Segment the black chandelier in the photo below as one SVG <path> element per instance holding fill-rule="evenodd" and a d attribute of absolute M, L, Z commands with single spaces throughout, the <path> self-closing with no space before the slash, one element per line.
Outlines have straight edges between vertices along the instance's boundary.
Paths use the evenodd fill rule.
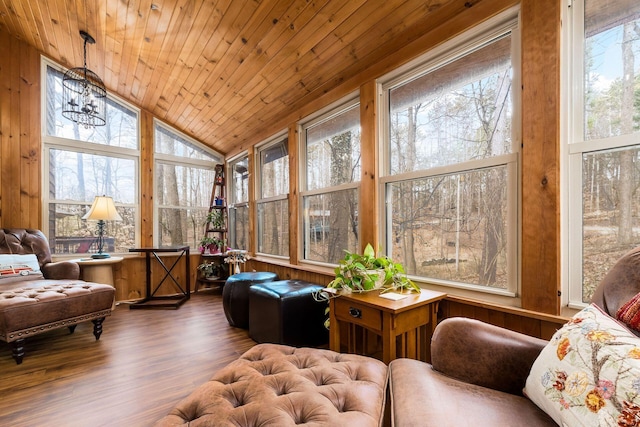
<path fill-rule="evenodd" d="M 84 66 L 70 69 L 64 74 L 63 81 L 63 98 L 62 115 L 72 121 L 82 125 L 86 128 L 98 126 L 104 126 L 106 123 L 106 89 L 101 79 L 92 71 L 87 69 L 86 60 L 86 43 L 95 44 L 95 39 L 85 31 L 80 31 L 80 35 L 84 40 Z"/>

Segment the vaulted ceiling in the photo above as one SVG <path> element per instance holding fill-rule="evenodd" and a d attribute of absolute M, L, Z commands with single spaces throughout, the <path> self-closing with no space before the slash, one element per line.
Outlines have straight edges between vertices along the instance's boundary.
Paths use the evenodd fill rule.
<path fill-rule="evenodd" d="M 96 44 L 87 46 L 87 66 L 101 76 L 108 90 L 145 109 L 222 153 L 232 152 L 238 145 L 255 142 L 256 136 L 285 128 L 293 112 L 361 73 L 439 24 L 479 1 L 440 0 L 54 0 L 0 0 L 0 29 L 27 43 L 66 67 L 82 66 L 82 40 L 78 31 L 85 30 L 96 39 Z"/>

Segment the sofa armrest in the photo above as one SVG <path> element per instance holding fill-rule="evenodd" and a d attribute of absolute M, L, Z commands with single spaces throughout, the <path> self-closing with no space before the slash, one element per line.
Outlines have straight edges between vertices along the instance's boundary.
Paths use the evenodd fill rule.
<path fill-rule="evenodd" d="M 450 377 L 466 382 L 522 396 L 522 391 L 533 363 L 548 341 L 529 336 L 469 318 L 456 317 L 443 320 L 437 327 L 432 338 L 431 349 L 432 365 L 435 370 Z"/>
<path fill-rule="evenodd" d="M 79 279 L 80 273 L 80 269 L 78 264 L 74 262 L 70 261 L 62 261 L 58 262 L 54 262 L 45 264 L 41 267 L 43 274 L 46 279 L 58 280 L 62 279 L 71 280 L 75 280 Z"/>

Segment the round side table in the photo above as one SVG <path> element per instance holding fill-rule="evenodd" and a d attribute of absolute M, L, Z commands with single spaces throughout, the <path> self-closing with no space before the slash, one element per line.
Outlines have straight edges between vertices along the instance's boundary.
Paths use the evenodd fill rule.
<path fill-rule="evenodd" d="M 89 282 L 93 282 L 107 284 L 111 285 L 115 287 L 113 273 L 112 265 L 123 261 L 123 257 L 111 257 L 102 259 L 84 258 L 70 260 L 76 263 L 80 266 L 82 279 Z"/>

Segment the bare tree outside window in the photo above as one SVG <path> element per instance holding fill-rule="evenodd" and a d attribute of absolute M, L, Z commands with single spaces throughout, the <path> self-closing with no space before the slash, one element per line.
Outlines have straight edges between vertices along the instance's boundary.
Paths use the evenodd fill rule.
<path fill-rule="evenodd" d="M 235 249 L 249 250 L 249 209 L 248 205 L 249 197 L 248 183 L 249 179 L 248 156 L 245 155 L 238 159 L 231 161 L 228 168 L 229 172 L 227 178 L 230 182 L 229 201 L 229 246 Z"/>
<path fill-rule="evenodd" d="M 512 94 L 511 37 L 508 33 L 453 60 L 435 67 L 430 71 L 388 89 L 389 105 L 389 176 L 386 180 L 387 220 L 390 224 L 387 240 L 388 251 L 394 260 L 401 261 L 409 274 L 445 281 L 508 290 L 512 290 L 509 265 L 514 259 L 507 254 L 510 239 L 515 241 L 515 235 L 508 233 L 509 212 L 516 208 L 517 198 L 507 190 L 517 181 L 514 155 L 512 132 Z"/>
<path fill-rule="evenodd" d="M 289 253 L 289 206 L 287 197 L 289 192 L 289 171 L 288 138 L 276 138 L 275 142 L 268 142 L 258 149 L 258 156 L 260 160 L 259 199 L 257 200 L 258 252 L 265 254 L 287 257 Z"/>
<path fill-rule="evenodd" d="M 124 252 L 135 244 L 137 209 L 138 117 L 136 112 L 110 98 L 107 99 L 106 126 L 86 128 L 62 117 L 62 72 L 48 63 L 46 67 L 44 98 L 46 126 L 43 141 L 48 158 L 46 179 L 48 187 L 46 198 L 48 222 L 45 227 L 53 253 L 58 254 L 91 252 L 96 250 L 96 223 L 81 219 L 90 207 L 95 196 L 107 195 L 113 198 L 122 220 L 107 222 L 106 241 L 108 252 Z"/>
<path fill-rule="evenodd" d="M 581 172 L 570 176 L 570 180 L 581 181 L 582 193 L 582 204 L 576 211 L 570 203 L 570 217 L 581 208 L 581 232 L 572 234 L 582 242 L 571 241 L 570 248 L 581 247 L 580 267 L 582 275 L 582 288 L 579 302 L 588 303 L 595 288 L 613 263 L 626 252 L 640 243 L 640 194 L 638 190 L 640 179 L 640 140 L 637 135 L 640 130 L 640 13 L 640 5 L 637 1 L 622 0 L 614 2 L 606 2 L 602 0 L 585 0 L 581 16 L 576 17 L 583 20 L 583 33 L 575 36 L 584 40 L 584 51 L 582 60 L 583 74 L 583 92 L 576 96 L 582 98 L 584 107 L 578 122 L 582 129 L 571 143 L 573 147 L 570 156 L 580 158 Z"/>
<path fill-rule="evenodd" d="M 302 193 L 304 208 L 303 224 L 304 230 L 304 258 L 313 261 L 335 263 L 344 256 L 345 249 L 354 252 L 359 249 L 358 213 L 359 185 L 361 171 L 360 166 L 360 143 L 359 104 L 353 104 L 344 109 L 333 112 L 314 123 L 304 127 L 306 166 L 305 164 L 306 190 Z"/>
<path fill-rule="evenodd" d="M 203 229 L 213 189 L 215 164 L 222 162 L 222 157 L 206 150 L 195 141 L 191 140 L 157 121 L 154 127 L 155 143 L 155 199 L 157 205 L 156 236 L 158 244 L 167 246 L 178 245 L 187 245 L 196 249 L 203 233 Z"/>

